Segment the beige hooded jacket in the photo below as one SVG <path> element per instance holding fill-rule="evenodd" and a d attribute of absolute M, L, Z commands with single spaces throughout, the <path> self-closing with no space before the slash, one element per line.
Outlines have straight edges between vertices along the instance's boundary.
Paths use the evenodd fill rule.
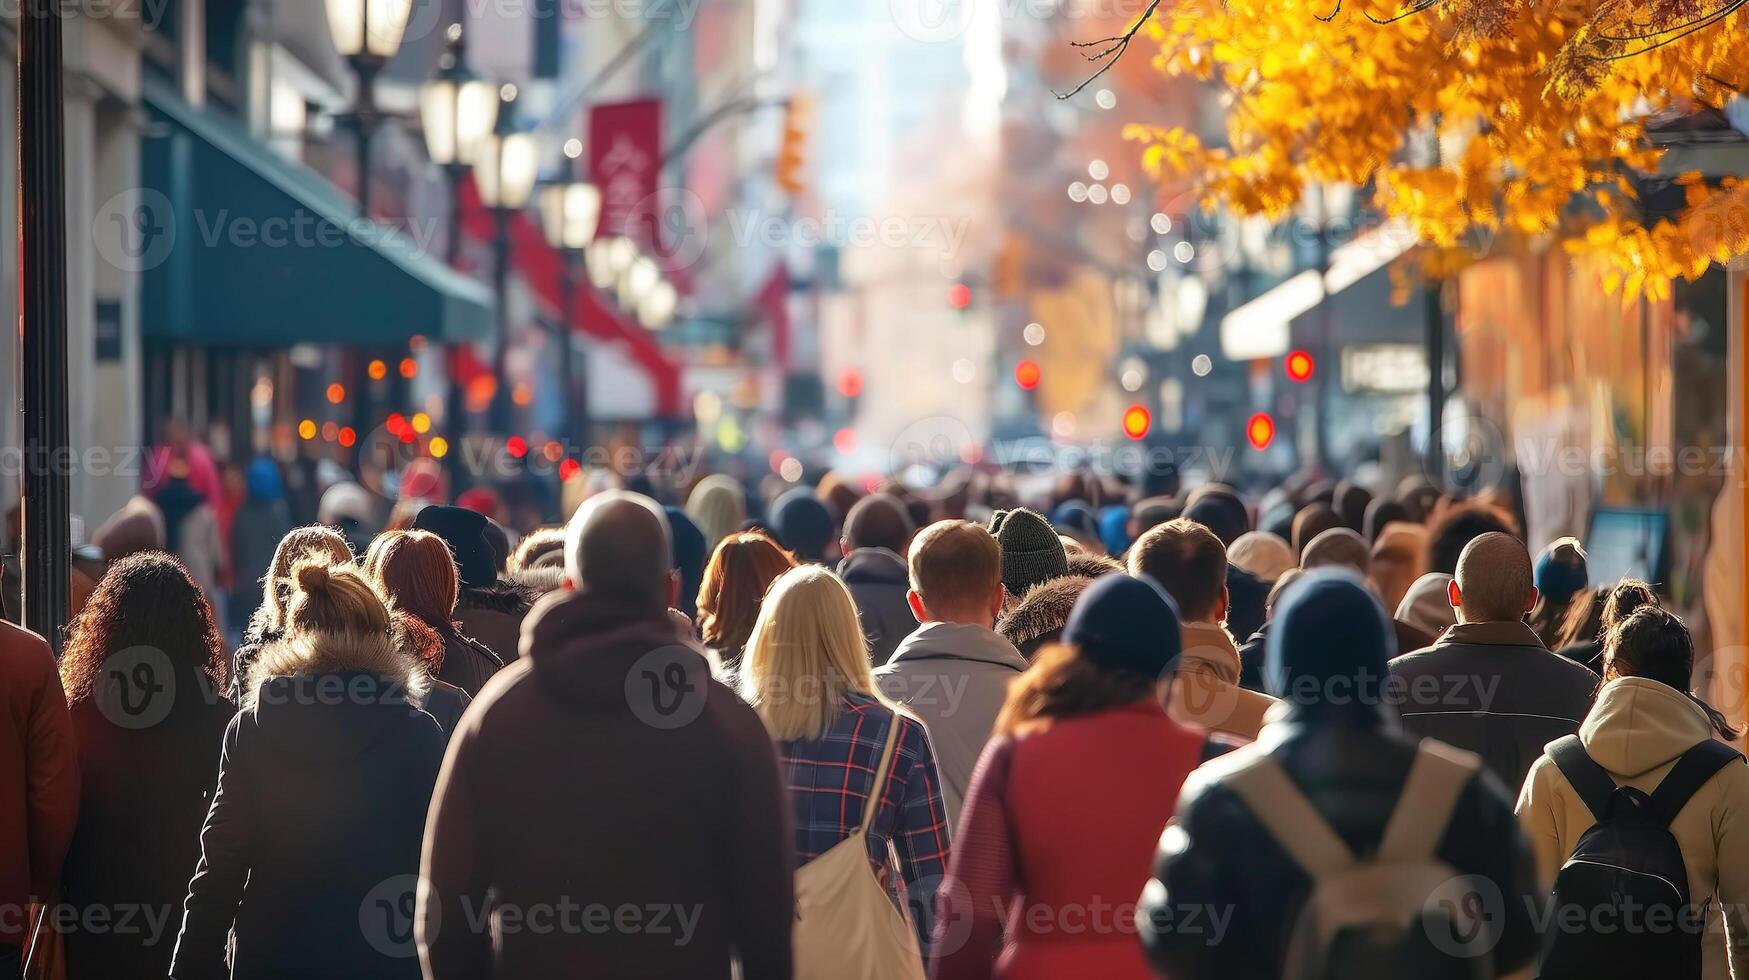
<path fill-rule="evenodd" d="M 1175 721 L 1247 740 L 1255 740 L 1263 724 L 1265 712 L 1277 702 L 1268 695 L 1244 689 L 1239 685 L 1241 661 L 1235 641 L 1221 624 L 1187 622 L 1182 625 L 1182 651 L 1170 694 L 1169 713 Z"/>
<path fill-rule="evenodd" d="M 1718 935 L 1720 924 L 1715 914 L 1706 940 L 1704 977 L 1749 979 L 1749 807 L 1749 766 L 1733 762 L 1720 771 L 1692 797 L 1670 826 L 1687 864 L 1691 900 L 1712 895 L 1725 910 L 1725 936 Z M 1618 782 L 1651 793 L 1687 749 L 1715 735 L 1706 714 L 1682 692 L 1653 680 L 1628 676 L 1606 684 L 1578 733 L 1588 754 Z M 1541 881 L 1548 887 L 1583 833 L 1595 823 L 1592 814 L 1547 754 L 1532 765 L 1515 809 L 1534 848 Z"/>

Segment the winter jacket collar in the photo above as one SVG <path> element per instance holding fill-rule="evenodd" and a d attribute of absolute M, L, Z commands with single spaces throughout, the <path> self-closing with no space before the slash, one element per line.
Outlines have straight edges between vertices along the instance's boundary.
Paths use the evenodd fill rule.
<path fill-rule="evenodd" d="M 1544 648 L 1539 636 L 1527 625 L 1521 621 L 1508 622 L 1459 623 L 1448 628 L 1434 646 L 1464 645 Z"/>
<path fill-rule="evenodd" d="M 707 683 L 711 673 L 709 661 L 701 648 L 681 634 L 667 609 L 636 605 L 614 596 L 569 591 L 552 593 L 538 601 L 523 624 L 523 649 L 541 686 L 554 698 L 571 706 L 614 712 L 629 711 L 628 684 L 636 683 L 632 673 L 649 673 L 672 689 Z M 677 665 L 684 675 L 678 683 L 667 676 Z"/>
<path fill-rule="evenodd" d="M 262 646 L 250 671 L 244 705 L 247 710 L 258 705 L 261 686 L 273 681 L 295 681 L 332 675 L 375 675 L 396 684 L 416 702 L 427 686 L 427 675 L 414 657 L 399 650 L 388 635 L 361 637 L 336 634 L 311 634 L 291 637 Z"/>
<path fill-rule="evenodd" d="M 1228 684 L 1236 684 L 1240 681 L 1241 665 L 1238 650 L 1234 640 L 1223 625 L 1216 623 L 1187 622 L 1182 625 L 1182 650 L 1178 669 L 1209 674 Z"/>
<path fill-rule="evenodd" d="M 840 561 L 837 567 L 837 573 L 846 583 L 878 583 L 909 586 L 909 573 L 905 560 L 897 554 L 885 548 L 859 548 L 853 550 Z"/>
<path fill-rule="evenodd" d="M 250 674 L 252 681 L 245 695 L 245 712 L 251 716 L 254 729 L 282 763 L 315 767 L 344 764 L 401 732 L 410 719 L 424 717 L 427 724 L 436 724 L 419 710 L 429 687 L 429 677 L 413 658 L 398 651 L 387 633 L 375 636 L 311 635 L 294 636 L 263 648 Z"/>
<path fill-rule="evenodd" d="M 489 585 L 477 587 L 462 587 L 458 599 L 458 608 L 492 611 L 518 616 L 529 609 L 536 597 L 530 588 L 508 579 L 501 579 Z"/>
<path fill-rule="evenodd" d="M 1592 759 L 1612 773 L 1631 779 L 1673 761 L 1691 747 L 1713 737 L 1714 731 L 1704 711 L 1681 691 L 1647 678 L 1625 677 L 1606 684 L 1578 733 Z"/>
<path fill-rule="evenodd" d="M 923 660 L 952 659 L 973 661 L 1008 667 L 1017 671 L 1027 670 L 1028 662 L 1011 643 L 992 630 L 981 625 L 932 621 L 921 625 L 901 641 L 888 663 L 889 666 Z"/>

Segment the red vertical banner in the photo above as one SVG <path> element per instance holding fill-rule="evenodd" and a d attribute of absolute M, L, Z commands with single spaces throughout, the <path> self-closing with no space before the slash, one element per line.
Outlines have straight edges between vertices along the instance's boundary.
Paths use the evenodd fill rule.
<path fill-rule="evenodd" d="M 590 176 L 603 195 L 598 237 L 628 236 L 647 249 L 659 244 L 659 183 L 661 167 L 661 100 L 648 99 L 593 106 L 587 123 L 589 132 Z"/>
<path fill-rule="evenodd" d="M 758 304 L 769 324 L 772 332 L 772 359 L 782 373 L 787 373 L 790 364 L 792 347 L 791 324 L 789 305 L 791 281 L 787 264 L 780 260 L 758 298 Z"/>

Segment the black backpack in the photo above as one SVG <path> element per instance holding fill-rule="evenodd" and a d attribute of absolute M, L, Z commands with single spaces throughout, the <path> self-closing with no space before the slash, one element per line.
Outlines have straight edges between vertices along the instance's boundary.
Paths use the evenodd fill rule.
<path fill-rule="evenodd" d="M 1552 908 L 1544 928 L 1540 980 L 1609 980 L 1613 978 L 1699 978 L 1702 966 L 1702 942 L 1711 895 L 1692 903 L 1682 851 L 1668 827 L 1693 795 L 1728 763 L 1744 758 L 1732 748 L 1710 739 L 1687 750 L 1651 794 L 1616 784 L 1611 775 L 1587 754 L 1576 734 L 1552 742 L 1547 752 L 1597 821 L 1581 837 L 1555 879 Z"/>

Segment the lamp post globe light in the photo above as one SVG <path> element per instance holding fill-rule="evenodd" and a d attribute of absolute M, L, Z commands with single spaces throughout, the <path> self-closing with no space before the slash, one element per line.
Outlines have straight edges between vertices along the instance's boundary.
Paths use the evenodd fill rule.
<path fill-rule="evenodd" d="M 429 159 L 444 170 L 451 195 L 451 221 L 447 243 L 448 259 L 452 265 L 459 251 L 460 235 L 460 185 L 494 130 L 499 104 L 498 86 L 474 75 L 468 67 L 462 26 L 458 23 L 449 25 L 446 35 L 446 49 L 437 72 L 422 88 L 420 100 L 421 122 Z"/>
<path fill-rule="evenodd" d="M 538 143 L 533 134 L 515 131 L 514 106 L 516 91 L 513 85 L 506 84 L 500 88 L 500 100 L 492 133 L 483 143 L 474 165 L 477 184 L 483 203 L 492 210 L 495 219 L 493 283 L 497 312 L 498 344 L 494 359 L 494 375 L 497 387 L 493 403 L 493 425 L 498 432 L 507 434 L 512 423 L 512 405 L 506 376 L 507 356 L 511 335 L 508 302 L 508 279 L 511 256 L 510 222 L 514 215 L 528 205 L 539 172 Z"/>
<path fill-rule="evenodd" d="M 630 311 L 636 311 L 644 299 L 662 280 L 660 268 L 652 258 L 639 254 L 622 272 L 618 285 L 618 298 L 621 308 Z"/>
<path fill-rule="evenodd" d="M 565 414 L 564 425 L 570 434 L 587 442 L 589 435 L 587 392 L 587 369 L 578 371 L 576 348 L 572 340 L 575 318 L 576 291 L 583 275 L 586 251 L 595 239 L 601 214 L 602 196 L 598 187 L 586 181 L 569 179 L 546 186 L 539 197 L 542 226 L 548 241 L 563 256 L 558 340 L 559 346 L 559 377 Z"/>
<path fill-rule="evenodd" d="M 637 256 L 636 245 L 628 238 L 623 235 L 597 239 L 588 246 L 586 257 L 589 277 L 595 288 L 605 291 L 614 291 L 625 270 Z"/>
<path fill-rule="evenodd" d="M 327 19 L 336 51 L 348 61 L 356 76 L 358 89 L 352 114 L 356 134 L 357 194 L 361 216 L 370 216 L 370 146 L 381 117 L 374 103 L 374 82 L 383 67 L 399 50 L 414 0 L 326 0 Z"/>

